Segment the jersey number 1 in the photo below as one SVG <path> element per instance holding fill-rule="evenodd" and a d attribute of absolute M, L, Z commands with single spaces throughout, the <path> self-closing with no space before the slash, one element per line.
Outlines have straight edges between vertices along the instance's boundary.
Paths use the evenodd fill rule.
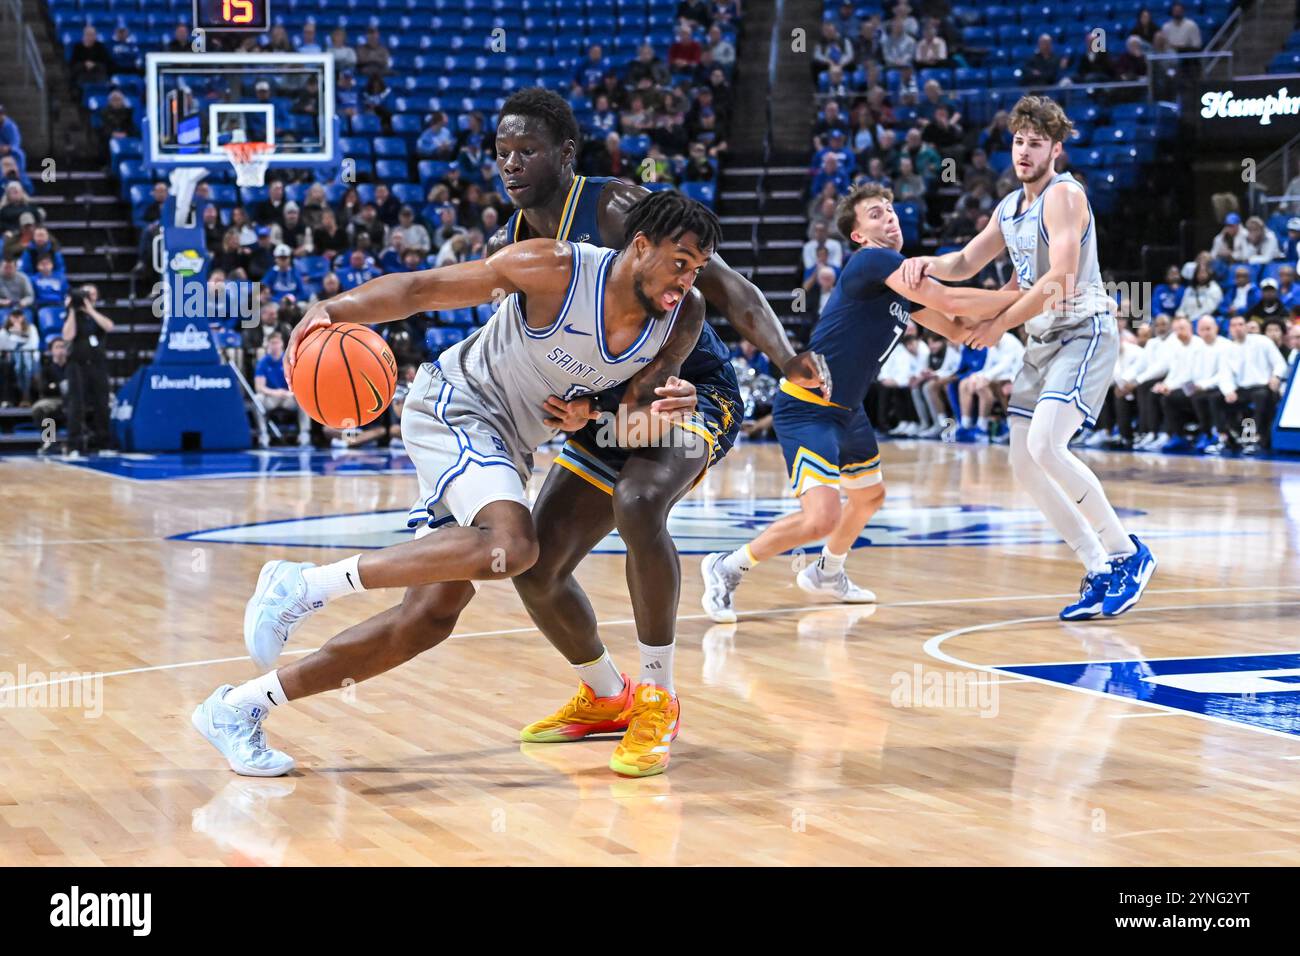
<path fill-rule="evenodd" d="M 906 330 L 906 325 L 902 326 L 897 326 L 895 335 L 886 349 L 879 358 L 878 362 L 883 363 L 895 347 Z"/>

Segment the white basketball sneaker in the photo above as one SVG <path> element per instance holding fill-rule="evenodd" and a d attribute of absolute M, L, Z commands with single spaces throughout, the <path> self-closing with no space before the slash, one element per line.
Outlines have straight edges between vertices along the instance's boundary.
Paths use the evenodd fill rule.
<path fill-rule="evenodd" d="M 701 572 L 704 584 L 704 593 L 702 599 L 702 606 L 712 621 L 723 624 L 734 623 L 737 619 L 733 604 L 734 593 L 743 576 L 733 572 L 728 572 L 722 564 L 722 560 L 727 556 L 726 551 L 707 554 L 701 563 Z"/>
<path fill-rule="evenodd" d="M 268 711 L 263 707 L 252 707 L 247 710 L 225 703 L 224 697 L 234 686 L 227 684 L 218 688 L 193 711 L 192 718 L 193 727 L 226 758 L 231 769 L 238 774 L 246 776 L 267 777 L 282 776 L 294 767 L 294 759 L 286 753 L 269 748 L 266 743 L 262 723 Z"/>
<path fill-rule="evenodd" d="M 837 574 L 829 575 L 823 572 L 819 562 L 814 562 L 798 573 L 796 581 L 800 589 L 810 594 L 821 594 L 833 596 L 842 603 L 874 603 L 877 599 L 875 594 L 871 591 L 853 584 L 848 578 L 846 573 L 842 568 Z"/>
<path fill-rule="evenodd" d="M 307 583 L 302 572 L 314 564 L 275 560 L 266 563 L 261 570 L 255 592 L 247 604 L 244 619 L 244 636 L 247 653 L 261 671 L 269 670 L 278 658 L 294 630 L 312 613 L 324 606 L 324 601 L 307 601 Z"/>

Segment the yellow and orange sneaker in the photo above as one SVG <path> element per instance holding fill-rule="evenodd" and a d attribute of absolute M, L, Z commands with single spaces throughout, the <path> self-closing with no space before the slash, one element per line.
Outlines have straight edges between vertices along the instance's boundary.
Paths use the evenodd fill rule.
<path fill-rule="evenodd" d="M 596 697 L 592 689 L 586 683 L 580 683 L 579 691 L 564 705 L 552 715 L 530 724 L 520 732 L 520 741 L 534 743 L 564 742 L 580 739 L 591 734 L 624 730 L 628 726 L 627 712 L 632 705 L 634 684 L 623 674 L 624 687 L 618 694 L 607 697 Z"/>
<path fill-rule="evenodd" d="M 642 777 L 663 773 L 670 761 L 670 745 L 680 731 L 680 706 L 677 696 L 656 685 L 647 683 L 637 687 L 628 709 L 621 717 L 627 720 L 627 730 L 611 758 L 609 767 L 621 776 Z"/>

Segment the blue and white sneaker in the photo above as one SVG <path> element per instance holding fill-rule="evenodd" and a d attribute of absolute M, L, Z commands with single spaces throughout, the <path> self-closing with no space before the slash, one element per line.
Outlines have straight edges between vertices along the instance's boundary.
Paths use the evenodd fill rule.
<path fill-rule="evenodd" d="M 266 563 L 261 570 L 255 592 L 247 604 L 244 619 L 244 636 L 246 649 L 253 662 L 263 671 L 269 670 L 281 654 L 290 636 L 306 617 L 323 607 L 325 602 L 320 600 L 308 602 L 307 585 L 302 572 L 314 564 L 275 560 Z"/>
<path fill-rule="evenodd" d="M 1080 590 L 1080 597 L 1078 601 L 1065 607 L 1059 614 L 1059 619 L 1067 621 L 1091 619 L 1102 613 L 1112 577 L 1112 572 L 1087 573 L 1081 581 Z"/>
<path fill-rule="evenodd" d="M 293 768 L 295 762 L 291 756 L 267 746 L 262 726 L 267 710 L 258 706 L 246 710 L 224 702 L 224 698 L 233 687 L 227 683 L 216 689 L 192 714 L 192 724 L 227 760 L 230 767 L 235 773 L 245 776 L 268 777 L 282 776 Z"/>
<path fill-rule="evenodd" d="M 978 429 L 973 427 L 959 427 L 955 434 L 955 441 L 959 443 L 977 443 L 984 437 L 984 433 Z"/>
<path fill-rule="evenodd" d="M 1134 535 L 1129 535 L 1137 549 L 1134 553 L 1112 561 L 1112 572 L 1104 603 L 1104 616 L 1113 617 L 1122 614 L 1136 604 L 1145 590 L 1157 566 L 1157 561 L 1147 547 Z"/>

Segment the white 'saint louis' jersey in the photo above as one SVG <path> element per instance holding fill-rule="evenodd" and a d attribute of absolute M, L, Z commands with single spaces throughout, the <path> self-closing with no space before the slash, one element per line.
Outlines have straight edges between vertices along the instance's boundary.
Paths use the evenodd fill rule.
<path fill-rule="evenodd" d="M 551 394 L 566 400 L 603 391 L 629 379 L 655 357 L 669 337 L 682 303 L 663 319 L 648 317 L 637 340 L 620 354 L 612 355 L 607 349 L 603 303 L 606 281 L 618 251 L 588 244 L 569 242 L 573 257 L 573 272 L 560 313 L 544 328 L 530 328 L 525 320 L 526 301 L 518 292 L 505 297 L 486 324 L 469 337 L 441 353 L 437 361 L 445 380 L 475 397 L 482 410 L 516 449 L 529 454 L 555 434 L 543 424 L 542 405 Z"/>
<path fill-rule="evenodd" d="M 1002 199 L 994 211 L 1021 290 L 1027 290 L 1050 269 L 1049 240 L 1041 215 L 1045 196 L 1053 187 L 1084 189 L 1069 173 L 1056 173 L 1032 203 L 1017 215 L 1024 188 L 1014 191 Z M 1025 323 L 1026 333 L 1037 338 L 1090 321 L 1098 314 L 1113 314 L 1114 302 L 1107 294 L 1102 282 L 1097 253 L 1095 220 L 1089 203 L 1087 224 L 1083 233 L 1073 296 L 1054 309 L 1046 311 Z"/>

